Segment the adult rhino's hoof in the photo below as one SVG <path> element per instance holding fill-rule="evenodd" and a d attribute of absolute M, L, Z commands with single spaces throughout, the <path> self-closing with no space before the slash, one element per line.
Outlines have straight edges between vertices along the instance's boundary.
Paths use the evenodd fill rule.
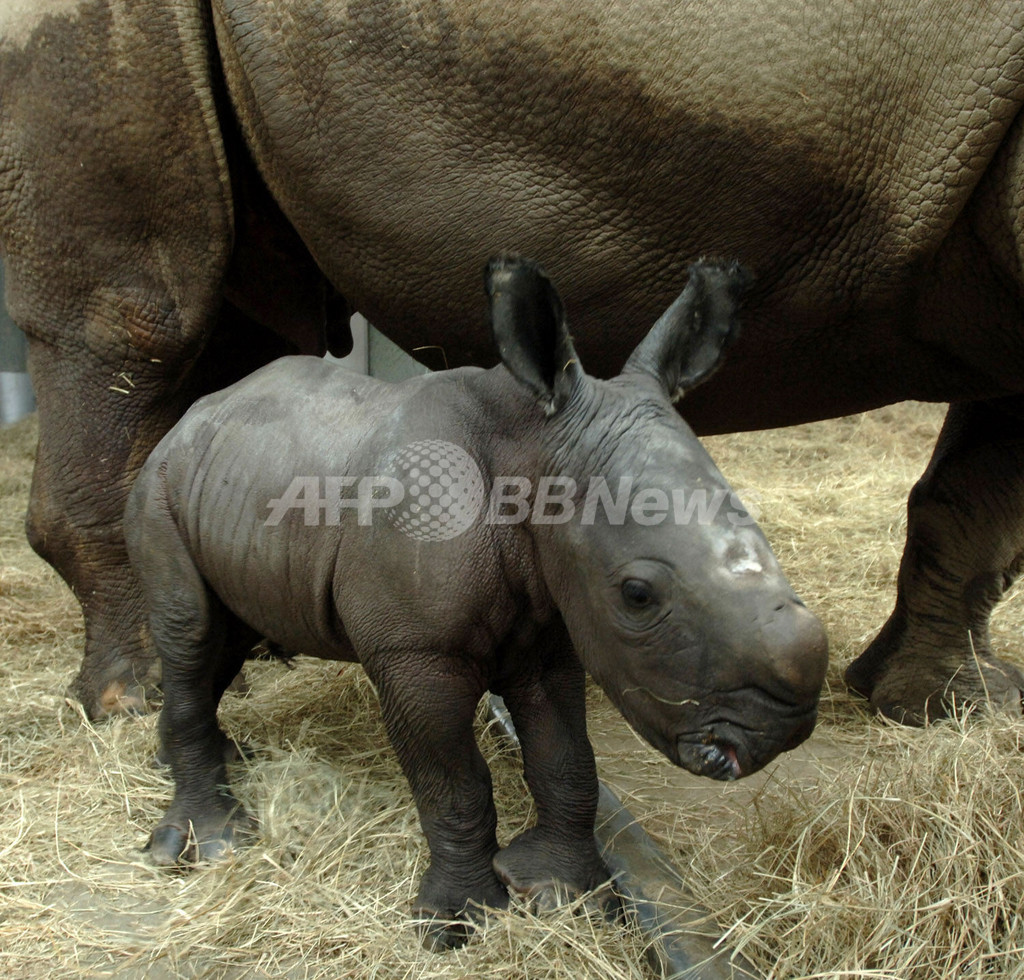
<path fill-rule="evenodd" d="M 238 848 L 252 842 L 256 836 L 255 822 L 242 811 L 237 811 L 227 821 L 222 817 L 195 822 L 166 820 L 154 828 L 145 849 L 149 861 L 157 867 L 186 867 L 206 862 L 214 863 L 224 861 L 233 855 Z"/>
<path fill-rule="evenodd" d="M 98 721 L 106 718 L 120 716 L 141 716 L 150 712 L 159 698 L 160 693 L 156 685 L 147 685 L 137 682 L 133 679 L 116 679 L 108 682 L 101 689 L 94 691 L 87 689 L 81 682 L 77 682 L 68 689 L 67 695 L 81 702 L 88 718 L 92 721 Z"/>
<path fill-rule="evenodd" d="M 87 637 L 85 658 L 77 675 L 66 690 L 66 696 L 80 703 L 91 722 L 122 715 L 137 716 L 148 714 L 160 700 L 161 665 L 159 659 L 144 652 L 130 643 L 94 640 Z"/>
<path fill-rule="evenodd" d="M 992 657 L 973 657 L 957 664 L 900 651 L 883 659 L 878 656 L 877 641 L 846 669 L 844 678 L 851 691 L 868 699 L 878 713 L 901 724 L 918 726 L 948 717 L 974 705 L 983 705 L 993 710 L 1020 714 L 1024 695 L 1024 672 L 1014 665 Z"/>

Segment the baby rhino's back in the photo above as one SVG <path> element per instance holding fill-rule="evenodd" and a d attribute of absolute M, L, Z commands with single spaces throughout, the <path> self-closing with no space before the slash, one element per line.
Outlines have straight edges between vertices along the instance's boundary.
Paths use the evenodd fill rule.
<path fill-rule="evenodd" d="M 291 649 L 329 656 L 344 639 L 332 603 L 341 528 L 331 525 L 318 503 L 326 478 L 360 470 L 359 455 L 368 448 L 379 420 L 394 411 L 407 387 L 369 379 L 313 357 L 287 357 L 274 362 L 232 386 L 198 401 L 156 447 L 139 477 L 127 517 L 142 556 L 140 575 L 168 560 L 166 552 L 182 546 L 204 580 L 231 610 L 257 630 Z M 292 497 L 296 505 L 281 512 L 281 503 Z"/>

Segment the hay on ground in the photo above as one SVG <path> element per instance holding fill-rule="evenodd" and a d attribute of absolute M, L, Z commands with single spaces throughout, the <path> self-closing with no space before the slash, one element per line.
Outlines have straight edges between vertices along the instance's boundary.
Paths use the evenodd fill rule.
<path fill-rule="evenodd" d="M 140 850 L 170 799 L 168 774 L 154 767 L 155 717 L 91 725 L 63 693 L 80 660 L 82 628 L 76 605 L 55 574 L 30 554 L 21 529 L 35 432 L 31 421 L 0 432 L 0 971 L 11 980 L 34 977 L 515 978 L 649 978 L 642 936 L 570 909 L 537 917 L 522 908 L 490 918 L 481 936 L 463 950 L 437 957 L 420 950 L 407 912 L 427 855 L 407 786 L 385 739 L 373 691 L 360 668 L 300 659 L 291 671 L 274 662 L 250 666 L 251 695 L 228 695 L 221 715 L 228 732 L 257 750 L 233 775 L 237 795 L 261 823 L 262 839 L 225 865 L 172 875 L 148 867 Z M 888 615 L 903 538 L 905 494 L 927 460 L 942 414 L 936 406 L 903 405 L 835 422 L 707 440 L 723 471 L 753 506 L 796 588 L 829 627 L 833 659 L 820 727 L 808 744 L 752 778 L 725 787 L 677 771 L 633 735 L 597 691 L 591 691 L 591 727 L 603 775 L 678 863 L 700 902 L 715 910 L 726 939 L 773 980 L 864 978 L 891 980 L 1024 978 L 1024 725 L 1008 717 L 976 717 L 913 731 L 883 724 L 842 690 L 841 672 Z M 533 819 L 515 752 L 480 719 L 480 740 L 494 774 L 503 842 Z M 992 636 L 1002 652 L 1021 660 L 1022 604 L 1011 597 L 998 613 Z"/>

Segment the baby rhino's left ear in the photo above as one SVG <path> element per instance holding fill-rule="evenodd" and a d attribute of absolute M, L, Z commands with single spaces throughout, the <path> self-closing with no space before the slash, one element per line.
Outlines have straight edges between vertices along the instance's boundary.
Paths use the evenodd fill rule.
<path fill-rule="evenodd" d="M 723 264 L 700 261 L 691 266 L 687 285 L 681 294 L 655 324 L 627 361 L 622 373 L 644 373 L 654 377 L 661 383 L 670 399 L 674 401 L 709 377 L 719 366 L 725 352 L 738 336 L 739 326 L 736 314 L 742 297 L 753 279 L 738 263 Z"/>
<path fill-rule="evenodd" d="M 561 300 L 555 288 L 536 263 L 518 256 L 504 255 L 490 260 L 485 272 L 485 286 L 490 302 L 490 315 L 493 333 L 502 362 L 514 377 L 531 391 L 549 415 L 559 411 L 569 399 L 574 388 L 584 377 L 568 332 Z"/>

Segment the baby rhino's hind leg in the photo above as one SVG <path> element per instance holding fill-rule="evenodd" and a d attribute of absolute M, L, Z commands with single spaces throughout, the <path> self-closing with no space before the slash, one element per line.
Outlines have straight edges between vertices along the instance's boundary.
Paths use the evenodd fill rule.
<path fill-rule="evenodd" d="M 154 864 L 171 865 L 225 857 L 239 841 L 253 834 L 254 824 L 228 788 L 225 758 L 227 739 L 217 723 L 217 708 L 223 692 L 243 663 L 251 638 L 203 580 L 157 492 L 140 505 L 134 497 L 127 516 L 129 551 L 146 596 L 152 640 L 161 658 L 164 702 L 160 718 L 161 758 L 171 765 L 175 786 L 174 798 L 165 816 L 153 830 L 147 849 Z"/>

